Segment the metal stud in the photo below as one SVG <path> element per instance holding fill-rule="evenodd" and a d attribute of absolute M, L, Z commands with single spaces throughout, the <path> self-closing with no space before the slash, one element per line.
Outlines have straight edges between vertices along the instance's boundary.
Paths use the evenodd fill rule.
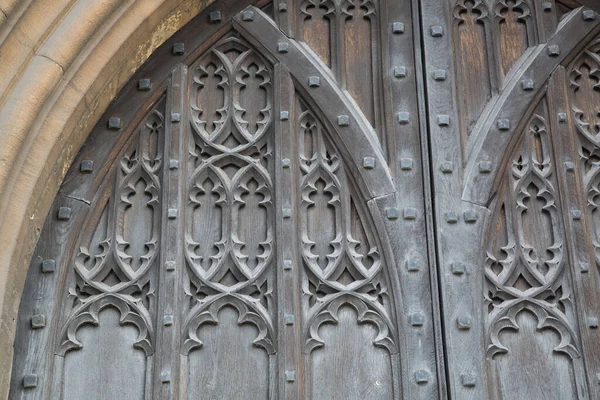
<path fill-rule="evenodd" d="M 399 112 L 398 115 L 398 122 L 401 124 L 408 124 L 410 121 L 410 113 L 408 112 Z"/>
<path fill-rule="evenodd" d="M 281 53 L 288 53 L 289 47 L 289 43 L 285 42 L 278 42 L 278 52 Z"/>
<path fill-rule="evenodd" d="M 457 323 L 458 329 L 463 330 L 467 330 L 471 329 L 472 325 L 472 321 L 470 317 L 466 316 L 459 316 L 457 319 Z"/>
<path fill-rule="evenodd" d="M 407 73 L 407 70 L 405 66 L 396 66 L 394 69 L 394 77 L 397 78 L 402 78 L 406 77 Z"/>
<path fill-rule="evenodd" d="M 482 173 L 490 173 L 492 170 L 492 162 L 488 161 L 483 161 L 479 163 L 479 172 Z"/>
<path fill-rule="evenodd" d="M 45 327 L 46 325 L 46 320 L 45 315 L 41 314 L 37 314 L 32 316 L 31 321 L 31 328 L 34 329 L 40 329 Z"/>
<path fill-rule="evenodd" d="M 310 76 L 308 81 L 309 87 L 319 87 L 320 85 L 320 77 L 316 76 Z"/>
<path fill-rule="evenodd" d="M 213 11 L 209 13 L 209 22 L 214 23 L 216 23 L 221 22 L 222 18 L 221 12 L 219 11 Z"/>
<path fill-rule="evenodd" d="M 287 325 L 294 325 L 295 321 L 295 316 L 291 314 L 285 314 L 284 318 L 286 326 Z"/>
<path fill-rule="evenodd" d="M 424 384 L 428 383 L 429 379 L 429 375 L 428 371 L 422 369 L 420 370 L 416 370 L 414 374 L 415 380 L 417 384 Z"/>
<path fill-rule="evenodd" d="M 169 371 L 162 371 L 160 374 L 160 379 L 162 383 L 169 383 L 171 380 L 171 375 Z"/>
<path fill-rule="evenodd" d="M 433 79 L 436 81 L 445 81 L 446 79 L 446 72 L 447 71 L 439 69 L 441 70 L 437 70 L 433 71 Z"/>
<path fill-rule="evenodd" d="M 406 270 L 409 272 L 416 272 L 420 271 L 421 267 L 421 261 L 418 259 L 413 259 L 409 260 L 406 260 L 405 263 Z"/>
<path fill-rule="evenodd" d="M 138 81 L 138 90 L 143 91 L 147 91 L 151 90 L 152 86 L 151 80 L 147 78 L 143 78 Z"/>
<path fill-rule="evenodd" d="M 592 21 L 596 19 L 596 14 L 594 11 L 590 10 L 584 10 L 582 14 L 584 21 Z"/>
<path fill-rule="evenodd" d="M 388 207 L 385 209 L 387 218 L 391 220 L 394 220 L 399 218 L 399 212 L 397 208 L 395 207 Z"/>
<path fill-rule="evenodd" d="M 363 167 L 366 169 L 371 169 L 375 168 L 376 164 L 376 162 L 374 158 L 372 157 L 364 157 L 363 160 Z"/>
<path fill-rule="evenodd" d="M 401 22 L 394 22 L 392 25 L 392 32 L 395 34 L 400 34 L 404 33 L 405 29 L 405 24 Z"/>
<path fill-rule="evenodd" d="M 543 2 L 542 5 L 542 9 L 547 12 L 551 11 L 552 9 L 552 3 L 550 2 Z"/>
<path fill-rule="evenodd" d="M 166 264 L 166 270 L 169 271 L 174 271 L 175 269 L 176 264 L 175 261 L 166 261 L 165 266 Z"/>
<path fill-rule="evenodd" d="M 582 273 L 588 273 L 590 270 L 590 265 L 587 263 L 584 262 L 580 263 L 580 269 Z"/>
<path fill-rule="evenodd" d="M 121 119 L 118 117 L 110 117 L 108 121 L 108 129 L 113 130 L 119 130 L 121 127 Z"/>
<path fill-rule="evenodd" d="M 443 114 L 437 116 L 437 122 L 439 126 L 444 127 L 449 126 L 450 124 L 450 116 L 448 115 Z"/>
<path fill-rule="evenodd" d="M 280 2 L 278 8 L 280 12 L 286 12 L 288 8 L 287 3 L 282 2 L 281 4 Z"/>
<path fill-rule="evenodd" d="M 172 113 L 171 114 L 171 122 L 176 122 L 174 123 L 180 122 L 181 118 L 181 117 L 180 113 L 174 112 Z"/>
<path fill-rule="evenodd" d="M 521 86 L 523 90 L 525 90 L 529 91 L 534 89 L 534 81 L 531 79 L 526 79 L 522 81 L 521 82 Z"/>
<path fill-rule="evenodd" d="M 174 322 L 174 319 L 172 315 L 164 315 L 163 318 L 163 325 L 166 326 L 172 326 Z"/>
<path fill-rule="evenodd" d="M 460 262 L 455 262 L 451 264 L 451 270 L 453 274 L 458 275 L 463 275 L 466 271 L 466 265 Z"/>
<path fill-rule="evenodd" d="M 567 161 L 564 163 L 566 171 L 572 172 L 574 170 L 575 166 L 575 164 L 571 161 Z"/>
<path fill-rule="evenodd" d="M 339 126 L 349 126 L 350 124 L 350 119 L 348 115 L 339 115 L 337 118 L 338 127 Z"/>
<path fill-rule="evenodd" d="M 23 376 L 23 378 L 22 382 L 23 388 L 28 389 L 36 388 L 38 385 L 38 376 L 35 374 L 27 374 Z"/>
<path fill-rule="evenodd" d="M 282 210 L 282 214 L 283 218 L 291 218 L 292 213 L 290 208 L 283 208 Z"/>
<path fill-rule="evenodd" d="M 590 329 L 597 329 L 599 325 L 599 319 L 596 317 L 588 317 L 587 320 L 587 324 Z"/>
<path fill-rule="evenodd" d="M 253 21 L 254 19 L 254 12 L 251 10 L 244 10 L 242 14 L 242 20 L 245 21 Z"/>
<path fill-rule="evenodd" d="M 178 214 L 178 210 L 175 208 L 169 208 L 167 213 L 168 219 L 176 219 Z"/>
<path fill-rule="evenodd" d="M 557 45 L 551 45 L 547 47 L 548 55 L 552 57 L 556 57 L 560 55 L 560 47 Z"/>
<path fill-rule="evenodd" d="M 444 215 L 446 222 L 450 224 L 454 224 L 458 222 L 459 218 L 459 217 L 457 213 L 452 211 L 449 211 L 444 214 Z"/>
<path fill-rule="evenodd" d="M 403 213 L 403 218 L 406 220 L 412 220 L 416 219 L 417 215 L 417 209 L 412 207 L 405 207 Z"/>
<path fill-rule="evenodd" d="M 431 36 L 436 37 L 442 37 L 444 33 L 444 30 L 442 26 L 432 26 L 430 30 Z"/>
<path fill-rule="evenodd" d="M 413 160 L 410 158 L 403 158 L 401 159 L 400 160 L 400 166 L 401 170 L 405 170 L 406 171 L 408 170 L 412 170 L 413 166 Z"/>
<path fill-rule="evenodd" d="M 172 170 L 177 170 L 179 167 L 179 161 L 174 159 L 171 159 L 169 162 L 169 168 Z"/>
<path fill-rule="evenodd" d="M 468 210 L 463 213 L 463 215 L 464 221 L 467 223 L 474 223 L 476 222 L 478 218 L 478 214 L 473 210 Z"/>
<path fill-rule="evenodd" d="M 93 164 L 94 164 L 92 160 L 82 160 L 80 166 L 80 172 L 83 173 L 89 173 L 93 172 Z"/>
<path fill-rule="evenodd" d="M 441 172 L 448 174 L 453 172 L 453 163 L 449 161 L 447 161 L 442 163 L 440 167 Z"/>
<path fill-rule="evenodd" d="M 295 371 L 287 371 L 286 369 L 285 374 L 285 378 L 287 382 L 294 382 L 296 379 L 296 375 Z"/>
<path fill-rule="evenodd" d="M 289 120 L 289 111 L 288 111 L 285 110 L 280 112 L 280 120 Z"/>
<path fill-rule="evenodd" d="M 411 326 L 419 327 L 424 325 L 425 319 L 425 318 L 422 313 L 414 313 L 410 315 L 409 320 Z"/>
<path fill-rule="evenodd" d="M 42 261 L 42 268 L 41 266 L 42 273 L 54 273 L 56 269 L 56 261 L 53 259 L 47 259 Z"/>
<path fill-rule="evenodd" d="M 574 209 L 572 210 L 571 211 L 571 216 L 573 220 L 580 220 L 582 217 L 582 212 L 580 210 Z"/>
<path fill-rule="evenodd" d="M 172 53 L 175 55 L 183 55 L 185 52 L 185 47 L 184 43 L 174 43 L 172 50 Z"/>
<path fill-rule="evenodd" d="M 291 160 L 289 158 L 286 158 L 282 159 L 282 167 L 285 168 L 290 168 L 291 164 Z"/>
<path fill-rule="evenodd" d="M 71 217 L 71 208 L 67 207 L 60 207 L 57 214 L 57 219 L 60 220 L 69 220 Z"/>
<path fill-rule="evenodd" d="M 283 260 L 283 269 L 288 271 L 293 269 L 292 268 L 293 264 L 292 265 L 292 260 Z"/>
<path fill-rule="evenodd" d="M 461 382 L 464 387 L 475 387 L 476 385 L 476 378 L 474 374 L 470 373 L 463 373 L 459 376 L 461 377 Z"/>
<path fill-rule="evenodd" d="M 510 130 L 511 126 L 510 120 L 508 119 L 499 119 L 497 122 L 497 126 L 499 130 L 504 131 Z"/>
<path fill-rule="evenodd" d="M 557 114 L 558 120 L 560 122 L 566 122 L 568 117 L 566 113 L 562 112 L 561 112 Z"/>

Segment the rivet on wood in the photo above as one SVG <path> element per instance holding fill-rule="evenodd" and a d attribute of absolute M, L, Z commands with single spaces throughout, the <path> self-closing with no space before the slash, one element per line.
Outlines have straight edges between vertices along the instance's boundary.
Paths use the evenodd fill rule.
<path fill-rule="evenodd" d="M 599 325 L 599 319 L 596 317 L 588 317 L 587 320 L 587 324 L 590 329 L 597 329 Z"/>
<path fill-rule="evenodd" d="M 42 273 L 54 273 L 56 269 L 56 261 L 53 259 L 47 259 L 42 261 Z"/>
<path fill-rule="evenodd" d="M 91 160 L 82 160 L 80 166 L 80 172 L 83 173 L 89 173 L 93 172 L 93 161 Z"/>
<path fill-rule="evenodd" d="M 244 10 L 242 14 L 242 20 L 245 21 L 253 21 L 254 19 L 254 12 L 251 10 Z"/>
<path fill-rule="evenodd" d="M 429 379 L 429 372 L 425 370 L 421 369 L 422 370 L 416 370 L 414 374 L 415 380 L 417 384 L 424 384 L 428 383 Z"/>
<path fill-rule="evenodd" d="M 287 3 L 282 2 L 280 3 L 279 4 L 278 8 L 280 12 L 286 12 L 288 8 Z"/>
<path fill-rule="evenodd" d="M 475 387 L 476 385 L 476 378 L 474 374 L 470 373 L 463 373 L 459 376 L 461 377 L 461 382 L 464 387 Z"/>
<path fill-rule="evenodd" d="M 575 164 L 571 161 L 567 161 L 564 163 L 566 171 L 572 172 L 574 170 L 575 166 Z"/>
<path fill-rule="evenodd" d="M 398 207 L 388 207 L 385 209 L 387 218 L 391 220 L 394 220 L 399 218 L 399 212 L 397 208 Z"/>
<path fill-rule="evenodd" d="M 185 47 L 184 43 L 174 43 L 172 50 L 172 53 L 175 55 L 183 55 L 185 52 Z"/>
<path fill-rule="evenodd" d="M 285 110 L 280 112 L 280 120 L 289 120 L 289 111 L 288 111 Z"/>
<path fill-rule="evenodd" d="M 339 115 L 337 119 L 338 126 L 349 126 L 350 124 L 350 119 L 348 115 Z"/>
<path fill-rule="evenodd" d="M 209 22 L 214 23 L 216 23 L 221 22 L 222 18 L 221 12 L 219 11 L 213 11 L 209 13 Z"/>
<path fill-rule="evenodd" d="M 171 122 L 180 122 L 181 118 L 181 117 L 180 113 L 174 112 L 172 113 L 171 114 Z"/>
<path fill-rule="evenodd" d="M 468 210 L 463 213 L 463 215 L 464 221 L 467 223 L 474 223 L 476 222 L 478 218 L 478 213 L 473 210 Z"/>
<path fill-rule="evenodd" d="M 171 375 L 169 371 L 162 371 L 160 374 L 160 379 L 162 383 L 169 383 L 171 380 Z"/>
<path fill-rule="evenodd" d="M 450 124 L 450 116 L 448 115 L 443 114 L 437 116 L 437 122 L 439 126 L 444 127 L 449 126 Z"/>
<path fill-rule="evenodd" d="M 40 329 L 45 327 L 46 325 L 46 320 L 45 315 L 39 314 L 37 314 L 32 316 L 31 321 L 31 328 L 34 329 Z"/>
<path fill-rule="evenodd" d="M 401 124 L 408 124 L 410 121 L 410 113 L 408 112 L 399 112 L 398 115 L 398 122 Z"/>
<path fill-rule="evenodd" d="M 147 78 L 143 78 L 138 81 L 138 90 L 143 91 L 147 91 L 151 90 L 152 86 L 151 80 Z"/>
<path fill-rule="evenodd" d="M 407 70 L 405 66 L 396 66 L 394 69 L 394 77 L 397 78 L 402 78 L 406 77 L 407 73 Z"/>
<path fill-rule="evenodd" d="M 547 12 L 551 11 L 552 9 L 552 3 L 550 2 L 543 2 L 542 5 L 542 9 Z"/>
<path fill-rule="evenodd" d="M 459 316 L 457 319 L 457 323 L 458 329 L 463 330 L 467 330 L 471 329 L 472 325 L 472 321 L 470 317 L 466 316 Z"/>
<path fill-rule="evenodd" d="M 179 168 L 179 161 L 174 159 L 171 159 L 169 162 L 169 167 L 171 170 L 175 170 Z"/>
<path fill-rule="evenodd" d="M 282 159 L 282 167 L 285 168 L 290 168 L 291 164 L 291 160 L 289 158 L 286 158 Z"/>
<path fill-rule="evenodd" d="M 590 265 L 588 263 L 582 262 L 580 264 L 580 269 L 582 273 L 588 273 L 590 270 Z"/>
<path fill-rule="evenodd" d="M 319 87 L 320 85 L 320 77 L 316 76 L 310 76 L 308 81 L 309 87 Z"/>
<path fill-rule="evenodd" d="M 413 259 L 409 260 L 406 260 L 405 263 L 406 270 L 409 272 L 416 272 L 420 271 L 421 267 L 421 261 L 418 259 Z"/>
<path fill-rule="evenodd" d="M 433 79 L 436 81 L 445 81 L 446 79 L 446 71 L 444 70 L 434 70 L 432 76 L 433 74 Z"/>
<path fill-rule="evenodd" d="M 36 388 L 38 385 L 38 376 L 35 374 L 27 374 L 23 376 L 23 378 L 22 382 L 23 388 L 28 389 Z"/>
<path fill-rule="evenodd" d="M 121 119 L 118 117 L 110 117 L 108 121 L 108 129 L 113 130 L 119 130 L 121 127 Z"/>
<path fill-rule="evenodd" d="M 174 319 L 172 315 L 164 315 L 163 318 L 163 325 L 165 326 L 169 326 L 173 325 L 174 321 Z"/>
<path fill-rule="evenodd" d="M 492 170 L 492 162 L 488 161 L 483 161 L 479 163 L 479 172 L 482 173 L 490 173 Z"/>
<path fill-rule="evenodd" d="M 282 214 L 283 218 L 291 218 L 292 213 L 290 208 L 283 208 L 282 210 Z"/>
<path fill-rule="evenodd" d="M 416 219 L 417 215 L 417 209 L 412 207 L 405 207 L 403 213 L 403 218 L 406 220 L 412 220 Z"/>
<path fill-rule="evenodd" d="M 561 112 L 557 114 L 559 123 L 560 122 L 566 122 L 568 117 L 566 113 L 562 112 Z"/>
<path fill-rule="evenodd" d="M 281 53 L 288 53 L 289 49 L 289 43 L 285 42 L 278 42 L 278 52 Z"/>
<path fill-rule="evenodd" d="M 363 167 L 366 169 L 371 169 L 375 168 L 376 162 L 374 158 L 372 157 L 364 157 L 363 160 Z"/>
<path fill-rule="evenodd" d="M 288 325 L 293 325 L 295 322 L 295 316 L 291 314 L 285 314 L 284 316 L 285 324 Z"/>
<path fill-rule="evenodd" d="M 420 313 L 414 313 L 410 315 L 409 320 L 411 326 L 419 327 L 424 325 L 425 319 L 425 317 Z"/>
<path fill-rule="evenodd" d="M 458 223 L 459 217 L 457 213 L 452 211 L 449 211 L 444 214 L 444 217 L 447 223 L 452 224 Z"/>
<path fill-rule="evenodd" d="M 557 45 L 551 45 L 547 47 L 548 55 L 552 57 L 556 57 L 560 55 L 560 47 Z"/>
<path fill-rule="evenodd" d="M 525 90 L 530 91 L 534 89 L 534 81 L 531 79 L 526 79 L 522 81 L 521 82 L 521 86 L 523 90 Z"/>
<path fill-rule="evenodd" d="M 395 34 L 400 34 L 404 33 L 405 29 L 405 24 L 401 22 L 394 22 L 392 25 L 392 32 Z"/>
<path fill-rule="evenodd" d="M 431 36 L 436 37 L 442 37 L 444 33 L 444 30 L 442 26 L 432 26 L 430 30 Z"/>
<path fill-rule="evenodd" d="M 584 10 L 582 14 L 584 20 L 587 21 L 592 21 L 596 19 L 596 14 L 594 11 L 590 10 Z"/>
<path fill-rule="evenodd" d="M 508 119 L 499 119 L 497 122 L 497 128 L 502 131 L 505 131 L 510 130 L 511 126 L 510 120 Z"/>
<path fill-rule="evenodd" d="M 451 270 L 453 274 L 458 275 L 463 275 L 466 271 L 466 265 L 460 262 L 455 262 L 451 264 Z"/>
<path fill-rule="evenodd" d="M 178 210 L 175 208 L 169 208 L 168 211 L 167 215 L 169 219 L 175 219 L 177 218 Z"/>
<path fill-rule="evenodd" d="M 442 162 L 440 168 L 441 172 L 448 174 L 453 172 L 453 163 L 449 161 L 444 161 L 446 162 Z"/>
<path fill-rule="evenodd" d="M 283 260 L 283 269 L 288 271 L 293 269 L 292 268 L 293 264 L 292 265 L 292 260 Z"/>
<path fill-rule="evenodd" d="M 295 371 L 287 371 L 286 369 L 285 374 L 285 378 L 287 382 L 294 382 L 296 379 L 296 375 Z"/>
<path fill-rule="evenodd" d="M 412 170 L 413 166 L 413 160 L 410 158 L 403 158 L 401 159 L 400 160 L 400 166 L 401 170 L 405 170 L 406 171 L 408 170 Z"/>
<path fill-rule="evenodd" d="M 574 209 L 572 210 L 571 211 L 571 216 L 573 220 L 580 220 L 582 217 L 582 212 L 580 210 Z"/>
<path fill-rule="evenodd" d="M 60 220 L 69 220 L 71 217 L 71 208 L 67 207 L 60 207 L 57 214 L 57 219 Z"/>
<path fill-rule="evenodd" d="M 166 264 L 166 270 L 169 271 L 174 271 L 176 266 L 176 265 L 175 261 L 166 261 L 165 266 Z"/>

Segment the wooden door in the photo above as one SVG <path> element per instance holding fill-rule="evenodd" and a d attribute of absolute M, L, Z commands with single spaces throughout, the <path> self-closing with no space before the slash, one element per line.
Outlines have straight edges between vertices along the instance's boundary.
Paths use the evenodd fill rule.
<path fill-rule="evenodd" d="M 598 316 L 600 293 L 597 249 L 598 87 L 600 16 L 573 1 L 533 3 L 528 0 L 426 0 L 409 2 L 373 0 L 216 1 L 154 53 L 121 92 L 97 124 L 67 174 L 44 226 L 28 275 L 19 312 L 10 398 L 53 399 L 162 398 L 193 399 L 600 398 Z"/>

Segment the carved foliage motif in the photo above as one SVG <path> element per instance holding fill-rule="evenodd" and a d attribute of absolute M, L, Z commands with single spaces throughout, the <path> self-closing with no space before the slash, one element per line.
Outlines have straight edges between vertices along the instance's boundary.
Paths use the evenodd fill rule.
<path fill-rule="evenodd" d="M 268 353 L 274 353 L 274 307 L 272 295 L 274 282 L 273 263 L 274 252 L 273 167 L 272 100 L 273 96 L 271 68 L 264 59 L 241 40 L 233 36 L 221 40 L 191 67 L 191 131 L 186 189 L 187 193 L 185 245 L 186 273 L 184 289 L 190 306 L 184 324 L 183 353 L 203 345 L 196 332 L 203 323 L 217 323 L 217 312 L 224 306 L 231 306 L 238 310 L 240 323 L 250 322 L 257 326 L 259 334 L 253 343 L 266 349 Z"/>
<path fill-rule="evenodd" d="M 326 345 L 319 336 L 319 327 L 324 323 L 337 323 L 338 310 L 344 305 L 350 305 L 357 311 L 359 323 L 369 322 L 375 325 L 379 333 L 373 344 L 386 348 L 392 353 L 396 352 L 395 331 L 391 313 L 392 309 L 384 263 L 364 210 L 356 203 L 352 185 L 337 154 L 329 142 L 323 127 L 308 108 L 304 106 L 298 118 L 299 160 L 301 175 L 300 190 L 301 196 L 299 230 L 302 260 L 305 268 L 302 282 L 305 340 L 305 352 L 309 353 L 315 348 Z"/>
<path fill-rule="evenodd" d="M 70 302 L 66 304 L 66 317 L 61 335 L 58 353 L 64 355 L 68 350 L 81 348 L 82 344 L 76 338 L 77 330 L 84 324 L 98 324 L 98 314 L 103 308 L 112 306 L 121 313 L 121 324 L 130 323 L 137 327 L 139 334 L 136 346 L 144 349 L 148 356 L 153 352 L 151 344 L 153 333 L 152 323 L 155 313 L 156 268 L 160 234 L 161 204 L 161 173 L 163 165 L 164 117 L 165 102 L 163 98 L 145 118 L 116 166 L 114 190 L 110 195 L 104 207 L 100 206 L 90 218 L 85 228 L 79 250 L 74 261 L 74 279 L 68 290 Z"/>
<path fill-rule="evenodd" d="M 600 267 L 600 138 L 600 39 L 596 39 L 572 64 L 569 69 L 571 108 L 577 134 L 577 150 L 579 158 L 579 170 L 581 174 L 583 192 L 582 194 L 587 201 L 587 214 L 590 225 L 592 244 L 594 248 L 596 265 Z"/>
<path fill-rule="evenodd" d="M 509 351 L 501 342 L 500 332 L 505 329 L 519 330 L 517 315 L 524 310 L 529 310 L 537 317 L 538 329 L 551 328 L 560 335 L 560 344 L 553 350 L 565 353 L 572 357 L 578 357 L 577 339 L 573 324 L 574 315 L 568 260 L 563 239 L 563 229 L 557 204 L 558 197 L 550 137 L 546 120 L 540 113 L 533 116 L 528 125 L 522 143 L 513 156 L 506 175 L 505 185 L 497 205 L 488 239 L 489 247 L 485 269 L 487 288 L 486 301 L 488 305 L 487 328 L 487 349 L 489 357 Z"/>

